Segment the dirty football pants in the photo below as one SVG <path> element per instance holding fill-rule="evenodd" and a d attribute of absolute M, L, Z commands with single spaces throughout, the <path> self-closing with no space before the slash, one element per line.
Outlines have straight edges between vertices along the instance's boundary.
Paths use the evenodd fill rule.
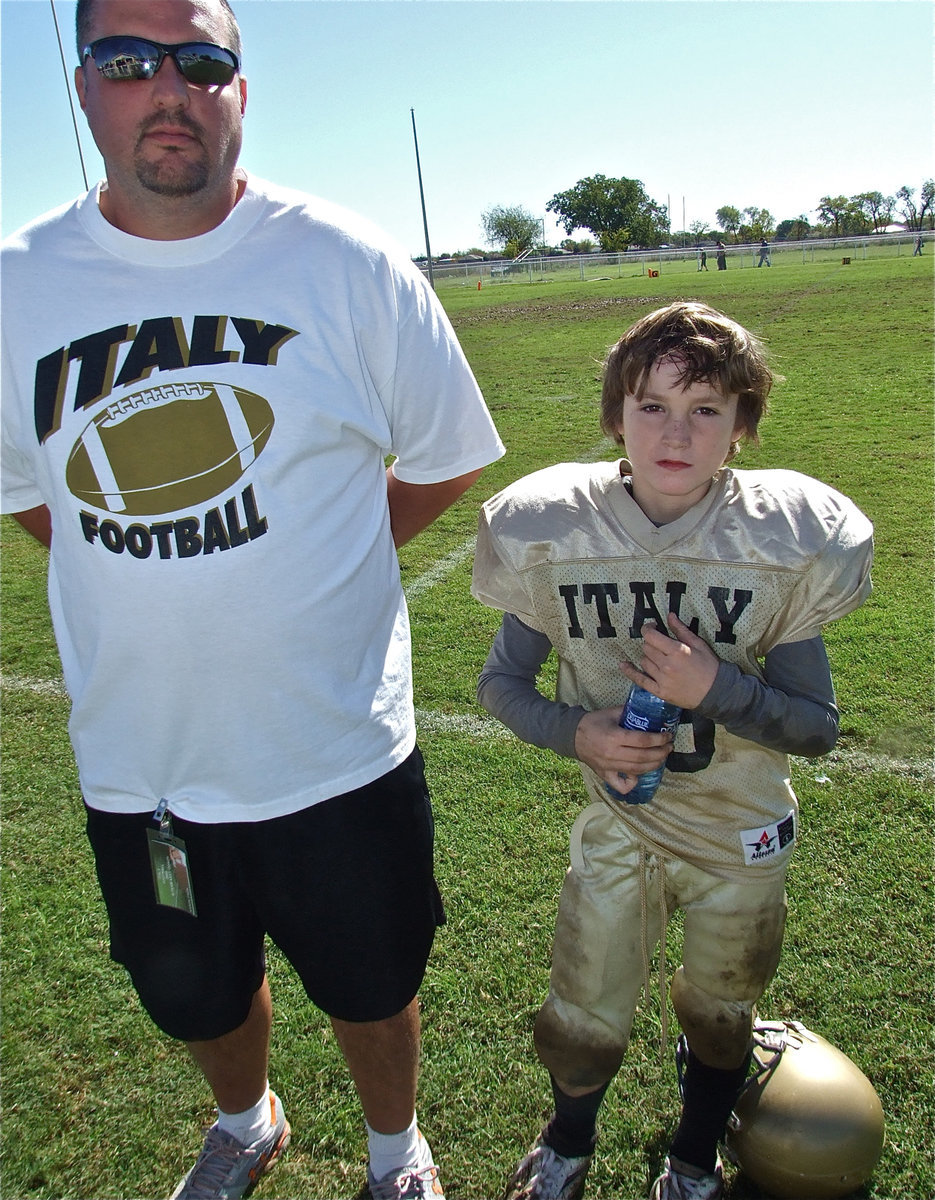
<path fill-rule="evenodd" d="M 749 882 L 730 882 L 678 860 L 664 860 L 646 851 L 607 805 L 595 802 L 581 813 L 571 833 L 571 863 L 562 888 L 554 940 L 549 995 L 536 1020 L 535 1039 L 539 1058 L 559 1082 L 573 1088 L 595 1088 L 613 1077 L 622 1061 L 640 991 L 648 975 L 648 960 L 675 908 L 684 910 L 683 964 L 674 975 L 670 991 L 675 1012 L 695 1055 L 708 1065 L 726 1070 L 741 1065 L 749 1049 L 754 1007 L 773 977 L 780 955 L 786 908 L 783 873 L 763 880 L 752 867 Z"/>

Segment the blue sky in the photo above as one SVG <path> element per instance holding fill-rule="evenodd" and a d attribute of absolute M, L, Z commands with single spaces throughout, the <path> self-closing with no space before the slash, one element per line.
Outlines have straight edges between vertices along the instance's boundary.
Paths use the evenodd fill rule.
<path fill-rule="evenodd" d="M 485 246 L 480 215 L 495 204 L 520 205 L 544 221 L 549 241 L 563 237 L 544 208 L 551 196 L 593 173 L 639 178 L 654 201 L 671 207 L 672 228 L 713 218 L 719 205 L 767 207 L 777 220 L 813 213 L 822 195 L 919 186 L 933 171 L 933 7 L 929 0 L 738 0 L 233 0 L 244 37 L 249 94 L 242 163 L 259 175 L 321 195 L 365 214 L 386 229 L 413 255 L 425 250 L 410 110 L 415 110 L 432 254 Z M 1 189 L 3 234 L 84 190 L 50 0 L 0 0 Z M 70 75 L 74 65 L 73 0 L 54 0 Z M 85 165 L 92 182 L 104 171 L 78 110 Z"/>

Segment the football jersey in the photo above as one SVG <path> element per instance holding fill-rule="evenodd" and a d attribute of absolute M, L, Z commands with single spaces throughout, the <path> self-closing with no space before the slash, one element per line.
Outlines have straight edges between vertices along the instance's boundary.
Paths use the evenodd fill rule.
<path fill-rule="evenodd" d="M 560 464 L 524 477 L 489 500 L 481 512 L 472 592 L 482 603 L 511 613 L 548 637 L 559 659 L 556 700 L 594 710 L 623 704 L 631 685 L 619 668 L 622 661 L 640 662 L 642 625 L 650 621 L 665 630 L 667 613 L 675 613 L 723 659 L 762 679 L 761 661 L 775 645 L 817 637 L 824 625 L 858 607 L 871 592 L 872 524 L 848 498 L 808 476 L 789 470 L 720 471 L 705 497 L 675 522 L 656 527 L 624 486 L 629 463 L 618 463 Z M 651 804 L 637 805 L 612 801 L 601 777 L 581 763 L 590 799 L 605 801 L 655 852 L 684 859 L 726 878 L 784 870 L 795 839 L 798 806 L 790 783 L 788 756 L 738 736 L 698 714 L 684 711 L 661 784 Z"/>

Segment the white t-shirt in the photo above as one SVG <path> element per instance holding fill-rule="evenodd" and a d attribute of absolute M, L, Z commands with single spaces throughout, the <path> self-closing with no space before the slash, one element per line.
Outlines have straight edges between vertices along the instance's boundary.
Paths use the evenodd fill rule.
<path fill-rule="evenodd" d="M 445 313 L 410 261 L 367 222 L 315 199 L 253 179 L 226 221 L 202 237 L 153 242 L 124 234 L 101 217 L 96 191 L 24 229 L 3 244 L 2 511 L 19 512 L 46 503 L 54 520 L 48 595 L 72 709 L 70 728 L 85 799 L 104 811 L 144 811 L 165 797 L 176 816 L 207 822 L 272 819 L 371 782 L 402 761 L 415 745 L 408 620 L 387 513 L 385 457 L 403 482 L 428 485 L 469 472 L 501 456 L 502 446 Z"/>

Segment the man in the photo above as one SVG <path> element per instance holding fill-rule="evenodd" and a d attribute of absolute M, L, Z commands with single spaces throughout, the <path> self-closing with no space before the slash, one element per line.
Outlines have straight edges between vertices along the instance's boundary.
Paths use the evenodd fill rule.
<path fill-rule="evenodd" d="M 432 816 L 414 731 L 407 617 L 395 552 L 460 496 L 503 449 L 450 325 L 416 270 L 365 224 L 316 200 L 251 179 L 237 166 L 247 92 L 237 22 L 225 0 L 78 0 L 76 91 L 106 165 L 106 179 L 87 196 L 25 228 L 3 247 L 3 507 L 50 548 L 50 604 L 72 708 L 70 726 L 99 878 L 110 918 L 112 958 L 123 964 L 153 1021 L 188 1047 L 215 1095 L 219 1117 L 174 1197 L 241 1197 L 286 1147 L 291 1131 L 267 1077 L 271 1006 L 262 950 L 267 933 L 296 968 L 311 1000 L 329 1015 L 358 1092 L 368 1127 L 370 1187 L 374 1197 L 443 1195 L 436 1166 L 414 1117 L 420 1029 L 417 994 L 436 926 L 445 919 L 432 870 Z"/>

